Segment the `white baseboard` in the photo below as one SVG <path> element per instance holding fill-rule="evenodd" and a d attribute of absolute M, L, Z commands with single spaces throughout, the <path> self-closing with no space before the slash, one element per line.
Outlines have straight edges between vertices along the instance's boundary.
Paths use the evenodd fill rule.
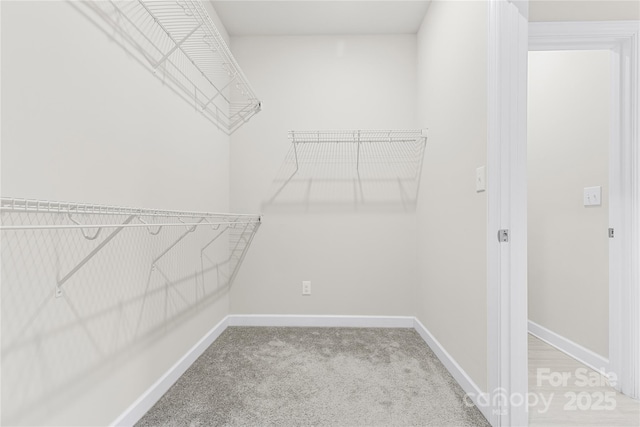
<path fill-rule="evenodd" d="M 253 326 L 286 327 L 358 327 L 381 328 L 414 328 L 414 318 L 409 316 L 358 316 L 336 315 L 230 315 L 228 318 L 228 326 Z"/>
<path fill-rule="evenodd" d="M 150 387 L 111 424 L 113 426 L 134 426 L 147 412 L 184 373 L 197 359 L 220 335 L 228 327 L 228 316 L 223 319 L 214 327 L 201 339 L 179 360 L 161 377 Z"/>
<path fill-rule="evenodd" d="M 579 362 L 606 376 L 609 370 L 609 360 L 606 358 L 562 336 L 530 320 L 528 322 L 528 332 L 538 338 L 578 361 Z"/>
<path fill-rule="evenodd" d="M 439 342 L 417 318 L 414 318 L 414 328 L 436 355 L 441 362 L 471 399 L 487 420 L 490 420 L 490 413 L 491 409 L 490 405 L 483 405 L 482 400 L 487 400 L 486 395 L 468 375 L 464 370 L 448 352 L 444 348 Z"/>

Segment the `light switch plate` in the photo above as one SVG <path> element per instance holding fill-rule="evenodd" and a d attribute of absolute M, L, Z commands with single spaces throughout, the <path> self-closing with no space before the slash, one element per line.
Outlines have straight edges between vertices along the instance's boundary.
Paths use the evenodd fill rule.
<path fill-rule="evenodd" d="M 486 190 L 486 168 L 487 167 L 483 166 L 482 167 L 478 167 L 476 170 L 476 192 L 482 192 Z"/>
<path fill-rule="evenodd" d="M 601 186 L 597 186 L 593 187 L 584 187 L 584 206 L 597 206 L 601 205 Z"/>

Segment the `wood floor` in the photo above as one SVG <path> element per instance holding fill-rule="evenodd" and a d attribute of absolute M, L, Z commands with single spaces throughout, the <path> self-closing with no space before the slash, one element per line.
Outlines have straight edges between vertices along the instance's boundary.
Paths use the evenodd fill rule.
<path fill-rule="evenodd" d="M 531 426 L 640 426 L 640 402 L 618 393 L 609 385 L 603 376 L 535 337 L 529 334 L 529 420 Z"/>

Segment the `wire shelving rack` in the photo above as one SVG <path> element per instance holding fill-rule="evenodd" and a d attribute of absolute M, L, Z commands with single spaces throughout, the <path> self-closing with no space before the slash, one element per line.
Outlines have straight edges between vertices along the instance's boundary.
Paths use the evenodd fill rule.
<path fill-rule="evenodd" d="M 199 212 L 150 209 L 114 206 L 73 202 L 55 201 L 1 197 L 0 202 L 0 213 L 35 213 L 58 214 L 71 218 L 71 224 L 23 225 L 5 225 L 0 222 L 0 230 L 55 229 L 71 229 L 132 227 L 171 226 L 181 226 L 208 225 L 214 226 L 227 225 L 235 226 L 259 223 L 261 219 L 260 215 L 246 214 Z M 137 219 L 139 223 L 129 224 L 116 223 L 86 224 L 81 224 L 72 219 L 75 214 L 89 215 L 93 214 L 119 216 L 125 215 Z M 160 219 L 153 222 L 148 222 L 142 219 L 146 217 Z"/>
<path fill-rule="evenodd" d="M 79 2 L 82 6 L 90 9 L 98 16 L 106 32 L 126 48 L 141 57 L 143 62 L 164 82 L 168 84 L 185 99 L 193 103 L 194 107 L 226 134 L 231 134 L 261 110 L 261 103 L 201 1 L 197 0 L 134 0 L 116 1 L 101 1 Z"/>
<path fill-rule="evenodd" d="M 341 157 L 343 161 L 351 158 L 355 165 L 356 170 L 360 169 L 360 164 L 364 162 L 381 163 L 391 163 L 398 160 L 421 160 L 427 138 L 427 129 L 414 129 L 412 130 L 321 130 L 289 131 L 288 136 L 292 143 L 297 171 L 303 161 L 310 162 L 327 157 L 326 153 L 330 152 L 332 161 L 336 161 L 336 155 Z M 299 145 L 317 144 L 319 148 L 309 148 L 304 151 L 299 150 Z M 331 148 L 332 144 L 343 144 L 342 148 Z M 350 144 L 353 149 L 343 147 Z M 364 150 L 363 145 L 369 146 Z"/>
<path fill-rule="evenodd" d="M 149 209 L 69 202 L 26 199 L 3 197 L 0 201 L 0 231 L 9 232 L 59 230 L 77 230 L 86 241 L 94 241 L 91 250 L 65 274 L 59 276 L 56 286 L 56 297 L 62 296 L 62 286 L 80 270 L 121 232 L 126 229 L 144 229 L 152 236 L 157 236 L 166 228 L 185 228 L 153 261 L 152 268 L 164 256 L 198 228 L 207 227 L 215 231 L 215 237 L 204 246 L 201 251 L 202 257 L 206 248 L 227 231 L 231 241 L 229 261 L 232 265 L 232 281 L 244 258 L 252 240 L 261 223 L 261 215 Z"/>
<path fill-rule="evenodd" d="M 288 132 L 290 147 L 273 183 L 269 198 L 262 204 L 265 209 L 279 209 L 308 212 L 315 209 L 322 211 L 337 209 L 400 209 L 404 211 L 414 209 L 416 205 L 427 142 L 427 129 L 384 130 L 356 129 L 352 130 L 292 130 Z"/>

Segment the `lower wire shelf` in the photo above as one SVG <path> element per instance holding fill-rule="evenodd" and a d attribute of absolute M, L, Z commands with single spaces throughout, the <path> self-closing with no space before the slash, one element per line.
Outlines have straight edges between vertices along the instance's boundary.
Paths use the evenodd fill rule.
<path fill-rule="evenodd" d="M 114 239 L 125 229 L 143 229 L 151 236 L 157 236 L 167 229 L 174 229 L 167 245 L 161 249 L 151 261 L 151 270 L 156 270 L 160 260 L 198 229 L 207 227 L 213 235 L 200 249 L 201 264 L 204 270 L 204 260 L 212 258 L 205 252 L 226 233 L 228 244 L 228 259 L 224 262 L 229 268 L 227 285 L 231 284 L 249 248 L 250 244 L 262 221 L 261 215 L 252 214 L 220 213 L 137 208 L 83 203 L 26 199 L 2 197 L 0 201 L 0 229 L 6 241 L 7 233 L 36 232 L 78 233 L 74 236 L 57 236 L 58 241 L 71 241 L 80 238 L 85 241 L 87 253 L 65 272 L 58 272 L 56 283 L 56 297 L 63 296 L 62 286 L 88 264 Z M 24 240 L 30 237 L 13 236 L 13 240 Z M 64 250 L 63 245 L 58 245 L 56 251 Z M 39 261 L 33 258 L 35 264 Z"/>

